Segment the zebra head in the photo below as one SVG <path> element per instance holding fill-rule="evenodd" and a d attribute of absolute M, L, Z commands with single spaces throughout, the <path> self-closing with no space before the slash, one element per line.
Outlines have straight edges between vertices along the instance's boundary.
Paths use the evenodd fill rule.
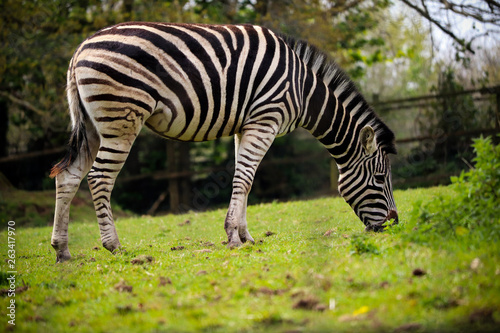
<path fill-rule="evenodd" d="M 398 216 L 392 190 L 390 161 L 388 154 L 396 152 L 392 142 L 388 145 L 383 145 L 377 142 L 375 132 L 371 126 L 367 125 L 361 129 L 357 144 L 357 155 L 350 159 L 351 161 L 348 165 L 339 168 L 339 193 L 352 208 L 356 214 L 366 226 L 366 231 L 382 231 L 384 228 L 383 224 L 387 221 L 393 219 L 396 224 L 398 221 Z"/>

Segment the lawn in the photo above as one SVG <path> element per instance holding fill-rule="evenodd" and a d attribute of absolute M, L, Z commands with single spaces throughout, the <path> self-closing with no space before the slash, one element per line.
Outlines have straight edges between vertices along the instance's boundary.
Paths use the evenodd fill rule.
<path fill-rule="evenodd" d="M 354 332 L 492 332 L 500 330 L 500 242 L 482 242 L 466 232 L 447 239 L 431 236 L 410 237 L 417 224 L 413 212 L 414 202 L 430 200 L 440 194 L 451 194 L 448 187 L 395 191 L 401 224 L 385 233 L 368 233 L 347 204 L 341 198 L 325 198 L 313 200 L 255 205 L 248 208 L 249 229 L 257 243 L 230 250 L 223 243 L 226 237 L 223 227 L 225 210 L 179 215 L 117 219 L 117 228 L 124 250 L 114 256 L 101 247 L 97 222 L 74 222 L 70 224 L 70 250 L 74 259 L 62 264 L 55 264 L 55 254 L 50 245 L 51 227 L 18 226 L 15 231 L 16 271 L 17 290 L 14 297 L 8 296 L 7 229 L 1 229 L 2 286 L 0 331 L 14 330 L 5 314 L 10 301 L 15 298 L 15 331 L 22 332 Z"/>

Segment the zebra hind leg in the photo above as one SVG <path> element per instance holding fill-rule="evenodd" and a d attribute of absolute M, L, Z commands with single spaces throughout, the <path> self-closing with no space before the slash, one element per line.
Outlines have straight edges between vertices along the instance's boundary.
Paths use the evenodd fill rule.
<path fill-rule="evenodd" d="M 251 129 L 246 129 L 243 133 L 235 142 L 237 146 L 236 151 L 236 163 L 232 195 L 225 221 L 224 227 L 228 238 L 228 248 L 236 247 L 247 241 L 255 243 L 247 228 L 246 213 L 248 195 L 250 191 L 257 168 L 270 146 L 274 140 L 276 132 L 269 127 L 263 127 L 254 125 Z"/>
<path fill-rule="evenodd" d="M 99 145 L 99 136 L 93 131 L 91 126 L 87 126 L 86 134 L 87 144 L 81 148 L 83 149 L 71 163 L 67 167 L 56 174 L 56 199 L 53 229 L 51 243 L 56 252 L 56 262 L 59 263 L 71 259 L 71 255 L 68 248 L 68 230 L 70 207 L 71 202 L 80 186 L 81 181 L 90 169 Z M 86 151 L 90 149 L 90 154 Z"/>
<path fill-rule="evenodd" d="M 121 247 L 113 219 L 110 201 L 111 194 L 117 177 L 126 160 L 135 137 L 132 139 L 117 138 L 115 139 L 102 139 L 96 158 L 87 178 L 89 186 L 92 196 L 97 217 L 101 236 L 101 240 L 103 247 L 113 253 Z"/>

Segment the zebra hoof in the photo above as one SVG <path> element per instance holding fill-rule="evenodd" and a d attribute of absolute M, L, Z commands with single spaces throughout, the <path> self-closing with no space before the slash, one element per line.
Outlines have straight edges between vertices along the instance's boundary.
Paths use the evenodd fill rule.
<path fill-rule="evenodd" d="M 111 243 L 105 243 L 104 242 L 103 247 L 109 251 L 113 254 L 115 254 L 121 250 L 121 245 L 119 241 Z"/>
<path fill-rule="evenodd" d="M 243 245 L 243 243 L 239 239 L 236 241 L 232 241 L 228 242 L 227 247 L 229 249 L 231 249 L 239 247 Z"/>
<path fill-rule="evenodd" d="M 56 258 L 56 264 L 59 263 L 65 262 L 70 260 L 71 258 L 71 256 L 69 250 L 65 249 L 67 250 L 61 251 L 57 251 Z"/>
<path fill-rule="evenodd" d="M 246 236 L 240 236 L 240 238 L 242 242 L 242 243 L 246 243 L 247 241 L 253 243 L 251 244 L 255 244 L 255 242 L 252 236 L 247 232 Z"/>

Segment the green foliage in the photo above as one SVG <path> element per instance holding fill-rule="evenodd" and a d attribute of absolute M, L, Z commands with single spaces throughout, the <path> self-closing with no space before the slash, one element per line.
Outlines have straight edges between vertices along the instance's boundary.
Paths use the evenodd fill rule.
<path fill-rule="evenodd" d="M 397 179 L 410 179 L 418 176 L 414 184 L 407 182 L 402 186 L 427 186 L 431 184 L 449 184 L 449 177 L 443 175 L 455 175 L 465 168 L 464 160 L 472 159 L 473 153 L 470 143 L 470 132 L 476 131 L 480 132 L 494 127 L 495 115 L 493 98 L 484 102 L 479 102 L 473 94 L 463 94 L 466 89 L 457 72 L 451 68 L 447 68 L 440 73 L 437 86 L 432 89 L 438 97 L 434 99 L 427 105 L 415 105 L 411 111 L 400 114 L 405 116 L 398 119 L 397 113 L 392 113 L 388 120 L 395 125 L 391 126 L 400 136 L 409 137 L 424 137 L 417 143 L 408 143 L 400 147 L 400 153 L 393 163 L 393 176 Z M 415 123 L 408 122 L 408 118 L 415 116 Z"/>
<path fill-rule="evenodd" d="M 351 238 L 351 245 L 352 249 L 351 254 L 355 254 L 359 255 L 364 254 L 372 254 L 376 255 L 380 254 L 380 252 L 377 246 L 373 244 L 370 240 L 370 237 L 365 233 L 361 234 L 355 235 Z"/>
<path fill-rule="evenodd" d="M 359 63 L 365 73 L 358 79 L 362 91 L 369 97 L 376 95 L 381 101 L 417 96 L 429 93 L 429 82 L 434 82 L 436 78 L 436 73 L 433 61 L 432 45 L 429 41 L 429 35 L 428 26 L 424 24 L 422 20 L 401 8 L 400 10 L 380 11 L 374 14 L 378 24 L 368 31 L 366 39 L 375 42 L 382 37 L 384 43 L 367 43 L 360 51 L 369 62 Z M 391 114 L 391 118 L 397 117 L 400 112 Z M 399 124 L 392 128 L 401 128 Z"/>
<path fill-rule="evenodd" d="M 474 159 L 474 168 L 466 172 L 462 171 L 459 177 L 452 177 L 452 183 L 451 187 L 455 193 L 450 196 L 441 196 L 421 205 L 417 202 L 415 209 L 419 219 L 419 230 L 426 232 L 431 232 L 449 237 L 451 235 L 462 236 L 472 233 L 481 240 L 496 241 L 500 238 L 500 145 L 493 145 L 491 137 L 484 138 L 474 139 L 473 149 L 476 155 Z"/>

